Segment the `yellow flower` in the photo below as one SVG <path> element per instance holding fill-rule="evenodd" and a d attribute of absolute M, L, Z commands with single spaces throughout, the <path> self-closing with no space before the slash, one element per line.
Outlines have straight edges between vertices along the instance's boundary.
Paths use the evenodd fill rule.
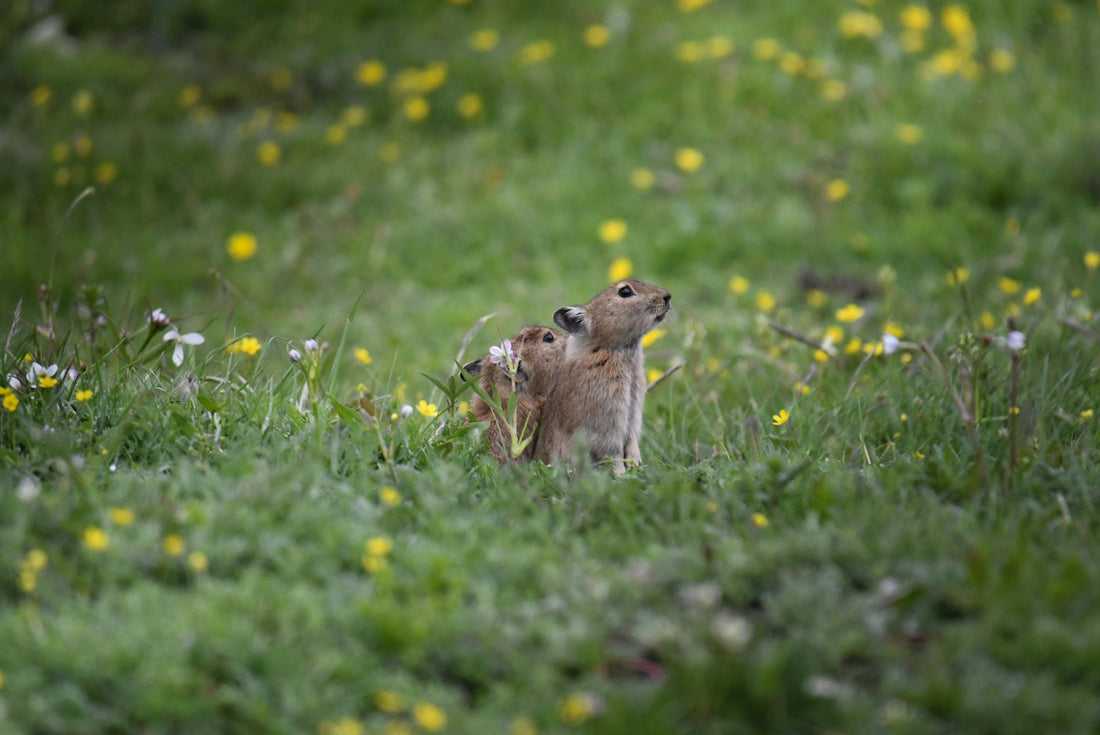
<path fill-rule="evenodd" d="M 108 510 L 108 518 L 112 524 L 119 526 L 129 526 L 134 522 L 135 514 L 131 509 L 123 507 L 115 507 Z"/>
<path fill-rule="evenodd" d="M 368 539 L 365 543 L 365 548 L 368 553 L 373 556 L 385 556 L 392 550 L 393 544 L 392 539 L 387 536 L 379 536 Z"/>
<path fill-rule="evenodd" d="M 835 102 L 843 99 L 847 96 L 848 88 L 846 84 L 842 81 L 834 79 L 828 79 L 822 84 L 821 91 L 821 96 L 826 100 Z"/>
<path fill-rule="evenodd" d="M 31 549 L 26 556 L 25 562 L 26 568 L 36 574 L 46 567 L 48 563 L 48 557 L 46 553 L 40 549 Z"/>
<path fill-rule="evenodd" d="M 561 718 L 567 725 L 578 725 L 588 721 L 597 711 L 597 702 L 591 694 L 576 693 L 568 696 L 561 701 L 558 707 Z"/>
<path fill-rule="evenodd" d="M 383 557 L 375 556 L 368 554 L 364 554 L 361 561 L 365 570 L 369 573 L 373 574 L 378 572 L 387 567 L 387 562 Z"/>
<path fill-rule="evenodd" d="M 914 145 L 920 142 L 923 137 L 923 132 L 921 128 L 915 124 L 905 123 L 901 123 L 896 128 L 895 133 L 898 140 L 909 145 Z"/>
<path fill-rule="evenodd" d="M 1035 287 L 1027 290 L 1023 298 L 1024 305 L 1032 305 L 1039 301 L 1041 297 L 1041 288 Z"/>
<path fill-rule="evenodd" d="M 326 128 L 325 137 L 325 141 L 330 145 L 339 145 L 345 141 L 347 133 L 347 127 L 342 123 L 338 122 L 330 125 Z"/>
<path fill-rule="evenodd" d="M 426 417 L 431 418 L 438 416 L 438 408 L 436 404 L 427 402 L 421 398 L 416 407 L 419 413 Z"/>
<path fill-rule="evenodd" d="M 38 381 L 39 387 L 44 388 L 51 388 L 57 384 L 57 379 L 47 375 L 40 375 Z"/>
<path fill-rule="evenodd" d="M 1052 16 L 1057 23 L 1064 24 L 1072 20 L 1073 10 L 1066 2 L 1056 2 L 1052 8 Z"/>
<path fill-rule="evenodd" d="M 598 48 L 607 44 L 610 38 L 610 31 L 605 25 L 595 24 L 587 27 L 584 31 L 583 36 L 583 40 L 586 45 L 592 48 Z"/>
<path fill-rule="evenodd" d="M 85 116 L 90 113 L 93 105 L 93 96 L 86 90 L 81 90 L 72 98 L 72 108 L 75 113 L 80 116 Z"/>
<path fill-rule="evenodd" d="M 625 221 L 621 219 L 609 219 L 601 223 L 598 230 L 599 237 L 605 244 L 611 244 L 621 241 L 627 232 L 628 227 Z"/>
<path fill-rule="evenodd" d="M 181 89 L 177 98 L 180 107 L 187 108 L 191 107 L 198 103 L 201 96 L 201 88 L 195 84 L 190 84 Z"/>
<path fill-rule="evenodd" d="M 375 60 L 370 60 L 362 63 L 358 68 L 356 74 L 356 78 L 359 84 L 363 86 L 375 86 L 381 83 L 386 78 L 386 67 L 381 61 Z"/>
<path fill-rule="evenodd" d="M 652 171 L 646 168 L 635 168 L 631 174 L 631 183 L 634 188 L 641 190 L 648 190 L 655 184 L 655 176 Z"/>
<path fill-rule="evenodd" d="M 1100 267 L 1100 252 L 1093 251 L 1089 251 L 1084 254 L 1083 262 L 1087 269 L 1091 271 Z"/>
<path fill-rule="evenodd" d="M 1080 419 L 1083 421 L 1087 421 L 1092 419 L 1094 415 L 1094 409 L 1088 409 L 1080 412 Z"/>
<path fill-rule="evenodd" d="M 694 148 L 686 147 L 677 150 L 675 154 L 675 163 L 680 170 L 685 173 L 694 173 L 705 163 L 705 157 L 701 152 Z"/>
<path fill-rule="evenodd" d="M 675 52 L 676 58 L 685 63 L 695 63 L 703 59 L 704 47 L 699 41 L 688 40 L 679 43 L 676 47 Z"/>
<path fill-rule="evenodd" d="M 92 526 L 85 529 L 82 539 L 83 545 L 90 550 L 96 552 L 102 552 L 109 546 L 109 537 L 103 530 L 94 526 Z"/>
<path fill-rule="evenodd" d="M 232 259 L 239 262 L 247 260 L 251 258 L 255 255 L 258 245 L 257 239 L 252 233 L 240 231 L 232 234 L 227 241 L 227 252 Z"/>
<path fill-rule="evenodd" d="M 358 127 L 364 124 L 367 120 L 367 110 L 363 106 L 357 105 L 353 105 L 346 108 L 341 115 L 342 122 L 348 127 Z"/>
<path fill-rule="evenodd" d="M 781 48 L 779 42 L 773 38 L 761 38 L 754 41 L 752 47 L 754 57 L 760 60 L 769 60 L 775 58 L 779 53 Z"/>
<path fill-rule="evenodd" d="M 848 196 L 850 189 L 849 184 L 843 179 L 838 178 L 830 181 L 825 188 L 825 195 L 828 200 L 832 202 L 839 202 Z"/>
<path fill-rule="evenodd" d="M 554 44 L 547 40 L 539 40 L 527 44 L 520 49 L 519 56 L 519 60 L 521 64 L 529 65 L 543 62 L 551 58 L 554 54 L 556 50 Z"/>
<path fill-rule="evenodd" d="M 438 732 L 446 725 L 447 719 L 445 715 L 441 709 L 433 704 L 425 702 L 419 702 L 414 707 L 412 713 L 413 719 L 420 728 L 430 732 Z"/>
<path fill-rule="evenodd" d="M 59 163 L 66 161 L 70 157 L 71 151 L 70 145 L 66 142 L 58 142 L 53 145 L 51 149 L 51 157 L 54 162 Z"/>
<path fill-rule="evenodd" d="M 998 279 L 998 288 L 1004 293 L 1008 295 L 1013 295 L 1019 292 L 1021 286 L 1019 282 L 1006 276 L 1003 276 Z"/>
<path fill-rule="evenodd" d="M 254 356 L 262 348 L 262 344 L 255 337 L 246 337 L 237 342 L 237 347 L 238 351 L 243 352 L 250 356 Z"/>
<path fill-rule="evenodd" d="M 379 497 L 382 503 L 389 506 L 399 505 L 402 501 L 402 496 L 393 486 L 383 486 L 379 492 Z"/>
<path fill-rule="evenodd" d="M 47 105 L 53 99 L 53 91 L 48 85 L 39 85 L 32 90 L 31 97 L 32 105 L 37 108 Z"/>
<path fill-rule="evenodd" d="M 185 542 L 178 534 L 169 534 L 163 538 L 162 545 L 164 552 L 171 557 L 178 557 L 185 551 Z"/>
<path fill-rule="evenodd" d="M 609 280 L 614 283 L 630 277 L 633 271 L 632 261 L 626 257 L 619 257 L 612 262 L 609 268 Z"/>
<path fill-rule="evenodd" d="M 941 22 L 944 27 L 960 46 L 972 45 L 974 37 L 974 28 L 968 12 L 962 5 L 953 4 L 944 7 L 941 13 Z"/>
<path fill-rule="evenodd" d="M 407 119 L 413 122 L 419 122 L 423 120 L 428 116 L 430 109 L 430 105 L 424 97 L 416 96 L 407 100 L 404 105 L 404 113 Z"/>
<path fill-rule="evenodd" d="M 788 410 L 782 408 L 779 413 L 772 416 L 772 422 L 774 426 L 781 426 L 787 423 L 790 417 Z"/>
<path fill-rule="evenodd" d="M 945 276 L 945 279 L 948 285 L 964 284 L 969 279 L 969 270 L 964 267 L 957 267 L 952 270 L 947 272 Z"/>
<path fill-rule="evenodd" d="M 91 154 L 94 147 L 93 141 L 87 135 L 80 135 L 75 139 L 73 147 L 76 153 L 80 157 L 86 157 Z"/>
<path fill-rule="evenodd" d="M 843 323 L 850 323 L 858 320 L 863 317 L 865 310 L 861 307 L 854 303 L 850 303 L 837 311 L 835 316 L 837 320 Z"/>
<path fill-rule="evenodd" d="M 922 5 L 911 4 L 905 6 L 900 13 L 900 17 L 902 24 L 906 29 L 916 31 L 925 31 L 932 27 L 932 15 L 930 11 Z"/>
<path fill-rule="evenodd" d="M 471 34 L 469 42 L 471 47 L 478 51 L 485 52 L 490 51 L 498 45 L 499 41 L 499 34 L 496 30 L 485 28 L 478 30 Z"/>
<path fill-rule="evenodd" d="M 118 177 L 118 165 L 112 162 L 103 162 L 97 165 L 94 174 L 96 182 L 100 184 L 105 185 L 112 183 Z"/>
<path fill-rule="evenodd" d="M 749 281 L 742 276 L 735 276 L 730 279 L 728 286 L 734 294 L 741 295 L 747 293 L 751 285 Z"/>
<path fill-rule="evenodd" d="M 666 330 L 658 328 L 651 331 L 645 334 L 642 339 L 641 344 L 643 348 L 648 348 L 659 339 L 666 334 Z"/>
<path fill-rule="evenodd" d="M 357 720 L 350 718 L 344 718 L 330 725 L 330 729 L 326 735 L 363 735 L 364 731 L 363 725 Z"/>
<path fill-rule="evenodd" d="M 773 294 L 766 290 L 760 290 L 755 297 L 755 304 L 758 309 L 765 314 L 770 313 L 775 309 L 777 302 Z"/>
<path fill-rule="evenodd" d="M 874 38 L 881 35 L 883 29 L 881 21 L 873 14 L 860 11 L 853 11 L 844 14 L 839 21 L 839 27 L 842 34 L 847 38 L 855 38 L 859 37 Z"/>
<path fill-rule="evenodd" d="M 270 167 L 276 165 L 280 159 L 281 155 L 281 150 L 279 145 L 272 141 L 263 141 L 257 148 L 257 158 L 262 165 Z"/>
<path fill-rule="evenodd" d="M 208 567 L 208 560 L 206 555 L 200 551 L 195 551 L 188 555 L 187 564 L 195 572 L 200 573 L 206 571 Z"/>
<path fill-rule="evenodd" d="M 788 51 L 781 54 L 779 60 L 779 66 L 782 71 L 790 76 L 794 76 L 802 72 L 805 68 L 805 62 L 801 55 L 791 51 Z"/>
<path fill-rule="evenodd" d="M 819 349 L 813 351 L 813 359 L 817 362 L 822 363 L 827 362 L 829 358 L 829 354 L 823 350 Z"/>
<path fill-rule="evenodd" d="M 893 322 L 888 322 L 884 328 L 884 332 L 900 339 L 904 336 L 904 329 L 895 323 Z"/>
<path fill-rule="evenodd" d="M 753 524 L 759 528 L 765 528 L 769 525 L 769 521 L 765 515 L 761 513 L 754 513 L 752 516 L 752 520 Z"/>
<path fill-rule="evenodd" d="M 647 383 L 652 383 L 662 376 L 663 372 L 659 369 L 655 368 L 648 368 L 646 371 L 646 379 Z"/>
<path fill-rule="evenodd" d="M 530 717 L 522 716 L 515 719 L 511 724 L 509 728 L 509 735 L 537 735 L 537 728 L 533 720 Z"/>
<path fill-rule="evenodd" d="M 396 714 L 404 711 L 405 707 L 404 701 L 400 694 L 391 690 L 380 690 L 375 693 L 373 698 L 375 706 L 383 712 L 390 714 Z"/>
<path fill-rule="evenodd" d="M 467 415 L 470 411 L 470 403 L 464 400 L 459 403 L 457 408 L 459 415 Z"/>
<path fill-rule="evenodd" d="M 724 58 L 730 55 L 734 51 L 735 47 L 734 43 L 728 38 L 724 36 L 714 36 L 706 41 L 707 54 L 714 59 Z"/>
<path fill-rule="evenodd" d="M 858 354 L 862 349 L 862 341 L 858 338 L 853 337 L 845 347 L 844 351 L 846 355 L 851 355 Z"/>
<path fill-rule="evenodd" d="M 284 91 L 290 87 L 293 81 L 293 75 L 291 71 L 285 67 L 278 67 L 269 74 L 269 81 L 275 91 Z"/>
<path fill-rule="evenodd" d="M 381 161 L 388 164 L 393 163 L 400 157 L 401 150 L 399 145 L 393 142 L 389 142 L 382 145 L 379 150 L 378 156 Z"/>
<path fill-rule="evenodd" d="M 361 347 L 355 348 L 354 353 L 355 359 L 363 365 L 370 365 L 372 362 L 372 358 L 367 349 Z"/>
<path fill-rule="evenodd" d="M 56 170 L 53 177 L 55 185 L 59 187 L 64 187 L 68 185 L 71 179 L 71 173 L 68 169 L 63 167 Z"/>
<path fill-rule="evenodd" d="M 94 393 L 92 390 L 79 390 L 75 392 L 75 397 L 78 402 L 85 402 L 89 400 L 93 397 Z"/>
<path fill-rule="evenodd" d="M 461 96 L 456 105 L 456 109 L 461 116 L 467 119 L 473 119 L 482 113 L 484 106 L 482 99 L 479 95 L 471 93 Z"/>
<path fill-rule="evenodd" d="M 899 40 L 902 48 L 906 53 L 914 54 L 923 50 L 925 46 L 925 37 L 921 31 L 913 30 L 904 30 L 900 35 Z"/>
<path fill-rule="evenodd" d="M 806 293 L 806 299 L 808 304 L 814 308 L 824 308 L 828 303 L 829 297 L 827 293 L 819 289 L 809 289 Z"/>
<path fill-rule="evenodd" d="M 1016 62 L 1014 55 L 1006 49 L 1000 48 L 996 48 L 990 54 L 990 67 L 995 71 L 1001 73 L 1006 73 L 1011 71 L 1015 68 Z"/>
<path fill-rule="evenodd" d="M 713 2 L 713 0 L 677 0 L 677 6 L 680 11 L 684 13 L 691 13 Z"/>

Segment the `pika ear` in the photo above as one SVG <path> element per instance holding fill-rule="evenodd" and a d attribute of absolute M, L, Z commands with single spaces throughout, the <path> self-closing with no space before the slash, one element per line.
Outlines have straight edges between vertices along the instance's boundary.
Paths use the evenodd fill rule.
<path fill-rule="evenodd" d="M 581 336 L 587 334 L 587 313 L 583 306 L 567 306 L 557 310 L 554 315 L 554 322 L 566 332 L 570 334 Z"/>
<path fill-rule="evenodd" d="M 472 377 L 477 377 L 482 374 L 484 365 L 485 358 L 483 357 L 467 363 L 462 367 L 463 373 L 460 375 L 465 383 L 467 374 Z"/>

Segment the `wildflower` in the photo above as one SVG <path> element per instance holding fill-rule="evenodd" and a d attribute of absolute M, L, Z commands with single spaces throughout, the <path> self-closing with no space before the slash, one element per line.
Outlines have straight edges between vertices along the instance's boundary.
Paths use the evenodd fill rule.
<path fill-rule="evenodd" d="M 420 702 L 415 705 L 412 712 L 413 718 L 417 725 L 423 729 L 430 732 L 438 732 L 445 726 L 447 720 L 445 715 L 441 709 L 433 704 L 425 702 Z"/>
<path fill-rule="evenodd" d="M 480 115 L 484 109 L 484 105 L 481 97 L 476 94 L 471 93 L 461 96 L 456 105 L 456 109 L 461 116 L 467 119 L 472 119 Z"/>
<path fill-rule="evenodd" d="M 666 334 L 666 330 L 662 329 L 654 329 L 643 336 L 641 343 L 643 348 L 648 348 L 659 339 Z"/>
<path fill-rule="evenodd" d="M 326 735 L 363 735 L 364 728 L 361 722 L 351 718 L 344 718 L 337 722 L 331 724 Z"/>
<path fill-rule="evenodd" d="M 609 268 L 609 281 L 616 282 L 629 278 L 633 271 L 632 261 L 626 257 L 619 257 L 614 260 Z"/>
<path fill-rule="evenodd" d="M 628 231 L 628 227 L 625 221 L 621 219 L 609 219 L 601 223 L 598 230 L 599 237 L 605 244 L 612 244 L 621 241 Z"/>
<path fill-rule="evenodd" d="M 677 0 L 677 6 L 680 11 L 684 13 L 691 13 L 713 2 L 713 0 Z"/>
<path fill-rule="evenodd" d="M 382 503 L 389 506 L 394 506 L 400 504 L 402 501 L 402 496 L 394 487 L 388 486 L 383 486 L 379 492 L 379 497 Z"/>
<path fill-rule="evenodd" d="M 902 48 L 906 53 L 914 54 L 923 50 L 925 46 L 925 39 L 923 33 L 919 31 L 907 29 L 901 32 L 899 39 Z"/>
<path fill-rule="evenodd" d="M 264 141 L 257 147 L 257 158 L 262 165 L 270 167 L 276 165 L 280 159 L 281 155 L 281 150 L 279 145 L 272 141 Z"/>
<path fill-rule="evenodd" d="M 93 104 L 93 96 L 86 90 L 81 90 L 72 98 L 72 110 L 79 116 L 87 116 L 91 111 Z"/>
<path fill-rule="evenodd" d="M 31 97 L 32 105 L 37 108 L 49 104 L 53 97 L 53 91 L 48 85 L 39 85 L 32 90 Z"/>
<path fill-rule="evenodd" d="M 821 88 L 821 96 L 828 101 L 836 102 L 846 98 L 848 91 L 848 86 L 842 81 L 834 79 L 828 79 L 823 84 Z"/>
<path fill-rule="evenodd" d="M 1019 282 L 1006 276 L 1003 276 L 998 279 L 998 288 L 1004 293 L 1008 295 L 1013 295 L 1019 292 L 1021 286 Z"/>
<path fill-rule="evenodd" d="M 308 352 L 312 353 L 316 353 L 320 351 L 320 346 L 316 339 L 311 338 L 304 340 L 303 345 L 304 349 Z"/>
<path fill-rule="evenodd" d="M 370 87 L 380 84 L 386 78 L 386 67 L 381 61 L 375 60 L 370 60 L 362 63 L 358 68 L 356 72 L 356 80 L 360 85 Z"/>
<path fill-rule="evenodd" d="M 599 702 L 593 695 L 585 693 L 576 693 L 568 696 L 559 703 L 559 713 L 563 721 L 569 725 L 579 725 L 585 722 L 599 711 Z"/>
<path fill-rule="evenodd" d="M 470 402 L 463 400 L 458 405 L 457 410 L 460 415 L 467 415 L 470 411 Z"/>
<path fill-rule="evenodd" d="M 256 253 L 258 246 L 257 238 L 251 232 L 239 231 L 232 234 L 227 241 L 227 252 L 232 259 L 239 262 L 251 259 Z"/>
<path fill-rule="evenodd" d="M 1015 68 L 1016 62 L 1014 55 L 1006 49 L 999 48 L 992 51 L 989 58 L 991 68 L 998 73 L 1006 73 L 1011 71 Z"/>
<path fill-rule="evenodd" d="M 390 142 L 382 145 L 379 150 L 378 155 L 379 159 L 385 163 L 394 163 L 400 156 L 401 151 L 400 146 L 396 143 Z"/>
<path fill-rule="evenodd" d="M 1016 330 L 1008 332 L 1005 343 L 1009 350 L 1018 353 L 1022 351 L 1026 345 L 1026 338 L 1023 332 Z"/>
<path fill-rule="evenodd" d="M 469 42 L 471 47 L 477 51 L 485 52 L 490 51 L 498 45 L 499 41 L 499 33 L 492 29 L 485 28 L 478 30 L 471 34 Z"/>
<path fill-rule="evenodd" d="M 185 549 L 185 542 L 178 534 L 168 534 L 162 541 L 162 546 L 164 551 L 168 556 L 177 557 L 181 555 Z"/>
<path fill-rule="evenodd" d="M 707 40 L 706 45 L 708 55 L 713 59 L 718 59 L 727 57 L 734 51 L 735 47 L 734 43 L 728 38 L 723 36 L 714 36 Z"/>
<path fill-rule="evenodd" d="M 1096 270 L 1100 265 L 1100 252 L 1093 251 L 1089 251 L 1084 254 L 1083 260 L 1084 264 L 1089 271 Z"/>
<path fill-rule="evenodd" d="M 927 31 L 932 26 L 932 14 L 924 5 L 908 4 L 900 12 L 900 17 L 902 24 L 907 30 L 918 31 Z"/>
<path fill-rule="evenodd" d="M 202 551 L 193 551 L 188 557 L 187 562 L 189 567 L 195 572 L 200 573 L 206 571 L 208 567 L 208 558 Z"/>
<path fill-rule="evenodd" d="M 400 414 L 402 418 L 409 418 L 413 414 L 414 408 L 408 404 L 403 404 L 400 409 Z"/>
<path fill-rule="evenodd" d="M 243 352 L 250 356 L 254 356 L 262 348 L 262 344 L 255 337 L 245 337 L 238 341 L 234 346 L 236 351 Z"/>
<path fill-rule="evenodd" d="M 66 142 L 58 142 L 53 145 L 51 149 L 51 159 L 56 163 L 61 163 L 66 161 L 70 156 L 71 150 L 70 145 Z"/>
<path fill-rule="evenodd" d="M 634 188 L 645 191 L 653 187 L 655 181 L 655 176 L 652 171 L 646 168 L 635 168 L 631 174 L 631 183 Z"/>
<path fill-rule="evenodd" d="M 387 536 L 370 537 L 365 543 L 365 548 L 368 553 L 373 556 L 385 556 L 392 550 L 393 546 L 392 539 Z"/>
<path fill-rule="evenodd" d="M 677 150 L 675 154 L 675 162 L 677 167 L 684 173 L 694 173 L 705 163 L 705 157 L 701 152 L 694 148 L 686 147 Z"/>
<path fill-rule="evenodd" d="M 409 99 L 404 103 L 404 113 L 406 118 L 412 122 L 419 122 L 425 119 L 429 115 L 430 109 L 430 105 L 424 97 L 417 96 Z"/>
<path fill-rule="evenodd" d="M 806 293 L 806 301 L 811 307 L 820 309 L 824 307 L 828 304 L 829 298 L 828 294 L 823 290 L 811 288 Z"/>
<path fill-rule="evenodd" d="M 661 377 L 662 373 L 663 374 L 661 370 L 657 368 L 646 368 L 646 379 L 647 383 L 651 384 Z"/>
<path fill-rule="evenodd" d="M 588 26 L 584 31 L 583 36 L 584 43 L 591 48 L 600 48 L 607 44 L 610 38 L 610 31 L 606 26 L 598 24 Z"/>
<path fill-rule="evenodd" d="M 79 390 L 75 392 L 75 397 L 78 402 L 86 402 L 92 398 L 94 394 L 93 390 L 87 389 L 89 390 Z"/>
<path fill-rule="evenodd" d="M 522 716 L 515 719 L 511 724 L 509 728 L 509 735 L 537 735 L 537 728 L 533 720 L 530 717 Z"/>
<path fill-rule="evenodd" d="M 677 59 L 685 63 L 695 63 L 699 61 L 703 58 L 704 48 L 700 42 L 689 40 L 681 42 L 677 45 L 675 53 Z"/>
<path fill-rule="evenodd" d="M 201 334 L 194 332 L 185 334 L 181 334 L 174 328 L 164 334 L 163 339 L 164 342 L 173 341 L 176 343 L 173 350 L 172 361 L 177 367 L 182 365 L 184 357 L 183 345 L 198 345 L 204 343 L 205 339 Z"/>
<path fill-rule="evenodd" d="M 519 56 L 519 62 L 525 65 L 530 65 L 543 62 L 551 58 L 554 54 L 556 50 L 554 44 L 547 40 L 539 40 L 527 44 L 520 49 Z"/>
<path fill-rule="evenodd" d="M 94 174 L 96 182 L 102 185 L 106 185 L 112 183 L 118 176 L 119 170 L 117 164 L 107 161 L 98 164 L 95 169 Z"/>
<path fill-rule="evenodd" d="M 794 76 L 802 72 L 805 68 L 805 62 L 801 55 L 791 51 L 788 51 L 781 54 L 779 58 L 779 66 L 780 70 L 789 75 Z"/>
<path fill-rule="evenodd" d="M 384 557 L 377 556 L 369 554 L 364 554 L 361 559 L 362 564 L 364 568 L 368 573 L 373 574 L 385 569 L 388 565 Z"/>
<path fill-rule="evenodd" d="M 57 378 L 53 377 L 58 373 L 58 367 L 55 363 L 47 367 L 43 366 L 36 362 L 33 362 L 28 375 L 33 386 L 44 388 L 51 388 L 57 384 Z"/>
<path fill-rule="evenodd" d="M 1032 305 L 1039 301 L 1041 297 L 1041 288 L 1035 287 L 1027 290 L 1024 296 L 1023 301 L 1025 305 Z"/>
<path fill-rule="evenodd" d="M 80 135 L 75 139 L 73 147 L 77 155 L 82 158 L 86 158 L 92 152 L 94 145 L 92 140 L 86 135 Z"/>
<path fill-rule="evenodd" d="M 125 527 L 130 525 L 134 522 L 135 514 L 131 509 L 123 507 L 113 507 L 108 510 L 108 518 L 112 524 Z"/>
<path fill-rule="evenodd" d="M 161 327 L 170 325 L 170 320 L 161 308 L 155 308 L 150 313 L 149 317 L 147 318 L 147 322 L 152 325 Z"/>
<path fill-rule="evenodd" d="M 953 285 L 965 283 L 969 277 L 969 269 L 962 267 L 958 267 L 946 272 L 945 279 L 948 285 Z"/>
<path fill-rule="evenodd" d="M 901 123 L 896 127 L 895 134 L 898 140 L 908 145 L 916 145 L 923 139 L 923 132 L 921 128 L 915 124 L 905 123 Z"/>
<path fill-rule="evenodd" d="M 775 38 L 761 38 L 753 41 L 752 49 L 754 57 L 760 60 L 769 60 L 774 58 L 780 53 L 780 44 Z"/>
<path fill-rule="evenodd" d="M 899 349 L 900 341 L 897 336 L 888 332 L 882 336 L 882 346 L 883 354 L 888 356 L 894 354 Z"/>
<path fill-rule="evenodd" d="M 849 323 L 857 321 L 864 315 L 865 311 L 863 308 L 853 303 L 850 303 L 837 311 L 835 315 L 837 320 L 843 323 Z"/>
<path fill-rule="evenodd" d="M 177 100 L 180 107 L 185 108 L 191 107 L 198 103 L 201 97 L 201 88 L 195 84 L 189 84 L 180 90 L 177 96 Z"/>
<path fill-rule="evenodd" d="M 347 129 L 345 125 L 341 123 L 333 123 L 326 128 L 325 137 L 325 141 L 330 145 L 340 145 L 346 139 Z"/>
<path fill-rule="evenodd" d="M 751 284 L 747 279 L 742 276 L 735 276 L 730 279 L 728 286 L 732 292 L 738 295 L 744 295 L 749 289 Z"/>
<path fill-rule="evenodd" d="M 293 75 L 291 71 L 285 67 L 278 67 L 269 74 L 269 81 L 275 91 L 280 92 L 284 91 L 290 87 L 293 82 Z"/>
<path fill-rule="evenodd" d="M 301 352 L 294 348 L 290 348 L 288 351 L 288 359 L 293 363 L 297 363 L 301 361 L 302 357 Z"/>
<path fill-rule="evenodd" d="M 766 290 L 761 290 L 756 295 L 755 300 L 755 304 L 758 309 L 765 314 L 770 313 L 775 309 L 777 302 L 773 294 Z"/>
<path fill-rule="evenodd" d="M 883 29 L 881 21 L 875 15 L 865 12 L 853 11 L 844 14 L 839 21 L 839 27 L 843 36 L 847 38 L 864 37 L 870 39 L 881 35 Z"/>
<path fill-rule="evenodd" d="M 83 545 L 90 550 L 96 552 L 102 552 L 109 546 L 109 537 L 103 530 L 94 526 L 92 526 L 85 529 L 82 539 Z"/>
<path fill-rule="evenodd" d="M 755 526 L 759 528 L 765 528 L 769 526 L 769 522 L 767 518 L 764 514 L 758 512 L 752 515 L 752 521 Z"/>
<path fill-rule="evenodd" d="M 400 694 L 391 690 L 381 690 L 374 693 L 374 705 L 383 712 L 390 714 L 396 714 L 404 711 L 405 707 L 404 701 Z"/>
<path fill-rule="evenodd" d="M 53 178 L 56 186 L 60 187 L 64 187 L 68 185 L 71 179 L 71 173 L 68 168 L 58 168 L 55 172 Z"/>
<path fill-rule="evenodd" d="M 431 418 L 438 416 L 438 408 L 436 404 L 427 402 L 421 398 L 416 407 L 417 411 L 426 417 Z"/>
<path fill-rule="evenodd" d="M 975 32 L 968 11 L 963 7 L 956 4 L 945 6 L 941 14 L 941 22 L 944 27 L 960 47 L 973 47 Z"/>
<path fill-rule="evenodd" d="M 778 414 L 772 415 L 772 422 L 774 426 L 781 426 L 787 423 L 790 417 L 789 411 L 785 409 L 781 409 Z"/>
<path fill-rule="evenodd" d="M 825 191 L 825 195 L 828 200 L 832 202 L 839 202 L 848 196 L 850 189 L 849 184 L 843 179 L 838 178 L 830 181 L 827 185 Z"/>
<path fill-rule="evenodd" d="M 513 350 L 512 344 L 509 339 L 504 339 L 501 344 L 490 347 L 490 362 L 508 370 L 510 374 L 515 375 L 518 369 L 518 358 Z"/>

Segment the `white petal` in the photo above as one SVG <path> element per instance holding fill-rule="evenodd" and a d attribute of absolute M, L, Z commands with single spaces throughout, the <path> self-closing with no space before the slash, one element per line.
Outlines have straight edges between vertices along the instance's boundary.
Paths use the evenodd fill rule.
<path fill-rule="evenodd" d="M 180 341 L 184 344 L 191 345 L 198 345 L 204 343 L 205 339 L 203 335 L 194 332 L 192 333 L 185 334 L 180 337 Z"/>
<path fill-rule="evenodd" d="M 183 344 L 177 343 L 174 349 L 172 359 L 173 362 L 177 367 L 182 365 L 184 353 L 182 345 Z"/>
<path fill-rule="evenodd" d="M 163 341 L 178 340 L 180 336 L 177 330 L 173 329 L 165 333 L 162 339 Z"/>

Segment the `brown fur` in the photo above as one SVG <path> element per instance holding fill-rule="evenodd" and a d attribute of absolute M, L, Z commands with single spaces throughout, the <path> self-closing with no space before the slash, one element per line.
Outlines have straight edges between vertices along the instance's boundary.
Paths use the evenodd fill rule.
<path fill-rule="evenodd" d="M 544 327 L 527 327 L 519 331 L 512 339 L 513 350 L 519 359 L 519 369 L 513 382 L 506 369 L 491 362 L 487 355 L 464 366 L 464 370 L 472 376 L 479 376 L 480 387 L 499 401 L 505 413 L 503 417 L 496 414 L 491 406 L 479 396 L 474 398 L 471 405 L 476 421 L 490 423 L 485 435 L 491 454 L 503 463 L 510 460 L 510 437 L 505 418 L 511 419 L 511 395 L 516 394 L 516 433 L 535 436 L 516 460 L 528 461 L 534 458 L 539 426 L 543 418 L 547 397 L 556 382 L 557 370 L 563 358 L 566 345 L 566 334 Z"/>
<path fill-rule="evenodd" d="M 546 461 L 569 458 L 576 438 L 586 442 L 593 459 L 610 459 L 615 475 L 623 474 L 627 462 L 638 464 L 641 460 L 639 445 L 646 388 L 641 339 L 661 321 L 669 311 L 670 293 L 666 290 L 635 279 L 627 279 L 612 286 L 583 306 L 563 307 L 554 314 L 554 321 L 569 334 L 564 361 L 559 369 L 556 385 L 549 395 L 535 455 Z"/>

